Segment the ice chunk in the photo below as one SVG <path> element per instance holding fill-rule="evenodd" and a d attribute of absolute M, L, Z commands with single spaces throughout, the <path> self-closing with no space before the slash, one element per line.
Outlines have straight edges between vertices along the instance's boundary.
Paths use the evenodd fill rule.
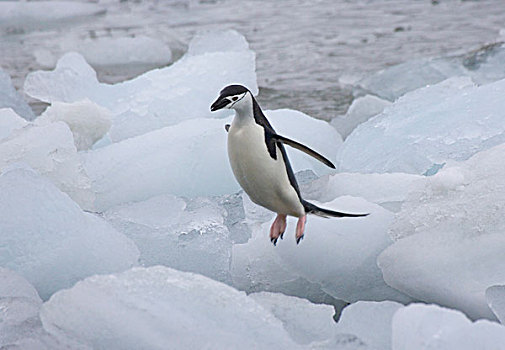
<path fill-rule="evenodd" d="M 391 349 L 392 320 L 394 315 L 397 310 L 403 307 L 403 305 L 395 302 L 390 301 L 374 302 L 359 301 L 355 303 L 348 305 L 343 311 L 336 327 L 336 332 L 346 334 L 352 334 L 358 337 L 372 349 Z"/>
<path fill-rule="evenodd" d="M 309 147 L 334 162 L 338 151 L 342 143 L 342 139 L 338 132 L 326 122 L 321 120 L 317 120 L 301 112 L 287 109 L 280 109 L 278 110 L 266 110 L 265 114 L 278 134 L 289 138 L 299 142 Z M 290 161 L 295 171 L 302 170 L 311 169 L 320 175 L 329 173 L 332 169 L 304 153 L 287 146 L 286 147 Z"/>
<path fill-rule="evenodd" d="M 183 271 L 196 272 L 223 282 L 230 282 L 231 247 L 232 243 L 228 229 L 224 224 L 224 211 L 217 203 L 205 198 L 200 198 L 186 201 L 172 195 L 161 195 L 142 202 L 126 204 L 110 209 L 104 213 L 105 218 L 116 228 L 125 234 L 135 242 L 141 251 L 141 261 L 144 266 L 163 265 L 178 269 Z"/>
<path fill-rule="evenodd" d="M 0 108 L 10 108 L 16 112 L 20 116 L 27 120 L 32 120 L 36 118 L 32 110 L 27 103 L 20 94 L 16 91 L 8 74 L 0 68 Z M 7 3 L 8 2 L 0 2 L 0 6 Z M 0 19 L 0 24 L 2 21 Z"/>
<path fill-rule="evenodd" d="M 3 267 L 0 267 L 0 299 L 9 298 L 23 298 L 34 301 L 35 303 L 42 304 L 42 301 L 34 287 L 24 278 L 18 274 L 13 271 Z"/>
<path fill-rule="evenodd" d="M 188 55 L 196 56 L 201 55 L 220 52 L 224 51 L 229 52 L 237 52 L 246 51 L 249 49 L 249 45 L 245 37 L 236 31 L 232 30 L 225 31 L 211 31 L 198 33 L 191 41 L 188 48 Z"/>
<path fill-rule="evenodd" d="M 27 75 L 24 86 L 25 93 L 32 97 L 48 103 L 59 102 L 65 102 L 70 103 L 80 101 L 88 98 L 93 101 L 98 100 L 100 96 L 107 98 L 112 96 L 103 96 L 107 90 L 107 85 L 100 85 L 97 78 L 96 73 L 80 54 L 71 51 L 58 60 L 56 67 L 52 72 L 42 71 L 33 72 Z"/>
<path fill-rule="evenodd" d="M 0 141 L 0 171 L 10 164 L 18 162 L 23 162 L 28 164 L 42 175 L 46 176 L 51 179 L 56 186 L 66 193 L 84 209 L 93 209 L 94 194 L 91 190 L 91 183 L 84 171 L 76 150 L 71 132 L 66 124 L 62 122 L 58 122 L 40 126 L 31 125 L 15 131 L 7 138 Z"/>
<path fill-rule="evenodd" d="M 479 87 L 472 86 L 468 78 L 453 78 L 436 85 L 417 90 L 402 97 L 381 114 L 358 126 L 343 144 L 339 158 L 340 171 L 373 173 L 398 172 L 429 174 L 434 172 L 450 159 L 461 160 L 467 159 L 477 152 L 505 142 L 505 126 L 502 112 L 505 108 L 505 100 L 502 96 L 505 92 L 505 80 Z"/>
<path fill-rule="evenodd" d="M 97 195 L 96 208 L 101 211 L 121 203 L 144 200 L 159 194 L 167 193 L 191 197 L 230 194 L 240 189 L 232 173 L 228 160 L 226 143 L 227 137 L 224 125 L 232 120 L 208 119 L 194 119 L 122 141 L 107 147 L 97 149 L 84 155 L 84 165 L 87 173 L 93 181 L 93 187 Z M 289 110 L 269 111 L 272 122 L 280 133 L 312 147 L 329 158 L 333 158 L 341 141 L 337 132 L 325 122 L 315 120 L 299 112 Z M 307 155 L 297 150 L 289 150 L 295 171 L 309 169 L 323 174 L 331 169 Z M 132 187 L 132 179 L 143 179 L 138 181 Z"/>
<path fill-rule="evenodd" d="M 43 350 L 76 349 L 83 349 L 85 348 L 63 340 L 59 341 L 43 330 L 39 317 L 39 312 L 42 302 L 34 287 L 24 278 L 9 269 L 0 268 L 0 308 L 1 312 L 0 323 L 0 348 L 5 349 Z"/>
<path fill-rule="evenodd" d="M 84 212 L 65 194 L 59 191 L 52 183 L 29 170 L 16 168 L 4 173 L 0 177 L 0 192 L 1 196 L 0 207 L 0 245 L 3 251 L 0 255 L 0 266 L 6 267 L 20 274 L 33 284 L 43 299 L 47 298 L 57 290 L 70 286 L 78 280 L 96 273 L 104 273 L 122 270 L 135 264 L 139 253 L 132 241 L 116 231 L 102 219 Z"/>
<path fill-rule="evenodd" d="M 505 340 L 505 327 L 493 322 L 483 320 L 473 323 L 466 318 L 464 314 L 458 311 L 442 308 L 435 305 L 412 304 L 397 311 L 393 318 L 393 350 L 428 349 L 440 350 L 447 349 L 469 350 L 478 349 L 496 349 L 497 344 L 503 344 Z"/>
<path fill-rule="evenodd" d="M 305 199 L 315 199 L 319 201 L 326 202 L 333 200 L 338 197 L 348 195 L 350 196 L 361 197 L 369 201 L 380 205 L 389 210 L 398 211 L 401 204 L 407 198 L 407 194 L 416 186 L 424 186 L 424 181 L 425 177 L 418 175 L 399 173 L 371 174 L 349 173 L 339 173 L 331 175 L 324 176 L 304 186 L 301 186 L 301 190 Z"/>
<path fill-rule="evenodd" d="M 66 123 L 72 132 L 74 138 L 74 142 L 77 149 L 79 151 L 91 148 L 95 142 L 103 138 L 106 133 L 110 129 L 112 116 L 111 112 L 104 108 L 99 106 L 88 100 L 83 100 L 73 103 L 55 102 L 36 120 L 37 124 L 43 124 L 49 122 L 62 121 Z"/>
<path fill-rule="evenodd" d="M 466 75 L 462 66 L 451 62 L 445 59 L 417 59 L 396 65 L 380 71 L 359 81 L 358 84 L 361 88 L 368 92 L 388 100 L 393 101 L 407 92 L 412 91 L 419 88 L 438 83 L 450 77 L 462 75 Z"/>
<path fill-rule="evenodd" d="M 278 293 L 259 292 L 248 295 L 253 299 L 268 310 L 270 310 L 274 316 L 282 321 L 285 329 L 296 342 L 300 344 L 308 344 L 315 341 L 321 341 L 329 339 L 334 336 L 335 327 L 335 323 L 333 319 L 334 310 L 333 306 L 321 304 L 314 304 L 305 299 L 285 295 Z"/>
<path fill-rule="evenodd" d="M 386 231 L 393 218 L 392 213 L 363 199 L 349 196 L 344 196 L 320 205 L 333 210 L 355 213 L 371 213 L 365 218 L 355 218 L 328 219 L 309 216 L 303 244 L 297 245 L 288 234 L 294 231 L 293 220 L 287 229 L 287 238 L 277 246 L 276 251 L 282 259 L 284 264 L 303 277 L 312 282 L 320 284 L 326 292 L 336 298 L 351 302 L 359 300 L 388 300 L 408 301 L 407 297 L 386 285 L 376 264 L 376 259 L 380 252 L 392 243 Z"/>
<path fill-rule="evenodd" d="M 108 37 L 101 37 L 77 41 L 74 39 L 65 41 L 61 46 L 64 51 L 74 51 L 83 55 L 87 62 L 94 67 L 107 67 L 107 70 L 116 69 L 120 66 L 131 65 L 144 66 L 152 68 L 165 65 L 171 62 L 172 54 L 170 48 L 161 40 L 141 35 L 131 37 L 122 37 L 118 38 Z"/>
<path fill-rule="evenodd" d="M 501 42 L 490 44 L 463 56 L 462 61 L 463 66 L 467 69 L 467 74 L 471 76 L 473 81 L 479 84 L 484 84 L 496 81 L 505 78 L 505 46 L 502 39 Z"/>
<path fill-rule="evenodd" d="M 432 302 L 462 310 L 472 318 L 484 317 L 495 319 L 486 302 L 485 291 L 490 286 L 502 283 L 505 279 L 505 238 L 503 234 L 505 227 L 505 218 L 501 214 L 505 207 L 505 171 L 502 160 L 505 156 L 505 145 L 499 145 L 489 150 L 478 153 L 466 161 L 450 163 L 435 176 L 426 178 L 425 187 L 413 189 L 390 228 L 392 237 L 399 240 L 380 255 L 378 262 L 387 283 L 395 288 L 423 301 Z"/>
<path fill-rule="evenodd" d="M 10 108 L 2 108 L 0 111 L 0 141 L 7 137 L 11 134 L 13 130 L 19 129 L 29 124 L 25 120 L 18 115 Z"/>
<path fill-rule="evenodd" d="M 228 286 L 199 275 L 182 272 L 165 267 L 159 266 L 147 268 L 135 268 L 119 274 L 90 277 L 78 283 L 71 289 L 58 292 L 42 307 L 41 316 L 44 326 L 50 333 L 57 335 L 71 335 L 95 349 L 166 349 L 298 349 L 298 347 L 283 328 L 282 323 L 247 295 Z"/>
<path fill-rule="evenodd" d="M 74 21 L 84 17 L 96 15 L 104 14 L 106 10 L 97 4 L 69 1 L 38 1 L 34 2 L 14 1 L 0 1 L 0 27 L 12 31 L 23 31 L 32 29 L 56 26 L 60 25 L 66 21 Z"/>
<path fill-rule="evenodd" d="M 347 112 L 344 116 L 337 116 L 331 120 L 331 125 L 333 125 L 344 139 L 360 124 L 366 121 L 372 117 L 382 112 L 384 108 L 390 106 L 391 102 L 372 95 L 365 95 L 365 96 L 356 98 L 352 103 Z"/>
<path fill-rule="evenodd" d="M 486 299 L 491 309 L 502 324 L 505 324 L 505 286 L 501 285 L 495 285 L 487 288 L 486 293 Z"/>
<path fill-rule="evenodd" d="M 226 133 L 224 129 L 225 121 L 214 119 L 195 119 L 161 129 L 89 152 L 84 155 L 84 166 L 93 183 L 93 187 L 96 192 L 96 208 L 101 211 L 122 203 L 144 200 L 159 194 L 168 193 L 187 196 L 205 196 L 236 192 L 239 188 L 230 169 L 226 149 Z"/>
<path fill-rule="evenodd" d="M 358 300 L 390 300 L 406 301 L 410 299 L 386 285 L 376 264 L 376 259 L 380 252 L 392 243 L 386 231 L 393 218 L 392 213 L 363 199 L 345 196 L 321 205 L 330 209 L 356 213 L 372 213 L 366 218 L 357 218 L 328 219 L 310 216 L 308 219 L 305 238 L 300 245 L 296 245 L 293 235 L 294 229 L 294 221 L 288 219 L 288 225 L 283 241 L 278 242 L 277 247 L 272 246 L 268 237 L 270 223 L 254 226 L 253 237 L 247 244 L 233 246 L 232 273 L 234 281 L 239 288 L 258 290 L 263 286 L 270 287 L 284 284 L 284 289 L 291 282 L 301 278 L 320 286 L 322 290 L 335 298 L 350 302 Z M 292 295 L 305 296 L 307 283 L 299 285 L 293 284 L 288 292 Z"/>
<path fill-rule="evenodd" d="M 255 70 L 255 55 L 244 43 L 244 37 L 233 30 L 220 33 L 230 45 L 224 47 L 221 42 L 211 41 L 219 50 L 208 51 L 209 42 L 205 38 L 216 38 L 216 34 L 197 38 L 190 45 L 190 51 L 182 58 L 169 67 L 150 71 L 132 80 L 113 85 L 101 84 L 96 79 L 96 74 L 80 55 L 76 53 L 67 54 L 60 59 L 55 70 L 51 72 L 35 72 L 28 75 L 25 84 L 25 92 L 31 96 L 47 102 L 59 101 L 74 102 L 86 98 L 112 111 L 114 115 L 120 115 L 126 112 L 130 112 L 141 117 L 146 116 L 146 124 L 139 132 L 135 133 L 135 126 L 139 124 L 139 119 L 134 117 L 130 126 L 130 119 L 124 117 L 113 121 L 113 129 L 118 127 L 120 135 L 135 136 L 147 131 L 170 125 L 193 118 L 209 118 L 230 115 L 230 110 L 212 114 L 208 108 L 223 87 L 231 83 L 239 83 L 248 87 L 256 95 L 258 91 Z"/>

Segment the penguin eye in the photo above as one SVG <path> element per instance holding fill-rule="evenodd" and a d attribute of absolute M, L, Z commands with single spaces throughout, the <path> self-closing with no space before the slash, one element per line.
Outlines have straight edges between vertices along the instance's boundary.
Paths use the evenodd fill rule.
<path fill-rule="evenodd" d="M 234 101 L 237 101 L 238 97 L 236 96 L 232 97 L 233 102 Z"/>

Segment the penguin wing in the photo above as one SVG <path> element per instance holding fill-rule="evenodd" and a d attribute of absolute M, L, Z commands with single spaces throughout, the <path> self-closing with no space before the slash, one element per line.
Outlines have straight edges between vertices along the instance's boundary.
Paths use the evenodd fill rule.
<path fill-rule="evenodd" d="M 308 147 L 300 143 L 277 134 L 273 134 L 272 137 L 274 140 L 290 146 L 299 150 L 311 156 L 320 161 L 329 167 L 335 169 L 335 165 L 329 160 L 320 154 Z"/>
<path fill-rule="evenodd" d="M 229 131 L 231 125 L 230 124 L 226 124 L 225 127 L 226 132 L 230 132 Z"/>

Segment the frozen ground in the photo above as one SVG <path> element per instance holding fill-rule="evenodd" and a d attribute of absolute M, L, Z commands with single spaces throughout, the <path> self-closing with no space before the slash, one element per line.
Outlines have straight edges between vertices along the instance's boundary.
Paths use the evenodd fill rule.
<path fill-rule="evenodd" d="M 505 221 L 502 215 L 505 209 L 505 49 L 502 44 L 505 7 L 497 1 L 369 2 L 289 1 L 290 7 L 267 1 L 106 1 L 76 3 L 61 1 L 20 2 L 0 1 L 0 41 L 3 47 L 0 102 L 0 349 L 117 349 L 244 348 L 368 350 L 453 349 L 499 349 L 505 342 Z M 328 169 L 294 149 L 287 149 L 305 198 L 327 208 L 370 215 L 363 218 L 327 219 L 309 216 L 304 240 L 297 246 L 294 237 L 294 220 L 290 219 L 284 238 L 274 248 L 267 235 L 274 214 L 252 203 L 233 178 L 227 161 L 225 124 L 231 122 L 231 112 L 210 113 L 209 107 L 224 84 L 245 83 L 259 98 L 276 131 L 312 147 L 334 161 L 342 171 Z M 195 34 L 199 29 L 222 29 Z M 39 103 L 50 105 L 42 114 Z"/>

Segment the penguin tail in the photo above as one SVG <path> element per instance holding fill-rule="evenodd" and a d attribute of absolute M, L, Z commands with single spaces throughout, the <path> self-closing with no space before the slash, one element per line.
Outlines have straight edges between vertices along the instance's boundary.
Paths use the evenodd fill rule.
<path fill-rule="evenodd" d="M 311 214 L 322 217 L 326 218 L 335 217 L 362 217 L 370 215 L 368 214 L 370 213 L 364 214 L 353 214 L 340 212 L 327 209 L 319 207 L 312 203 L 302 200 L 302 203 L 307 214 Z"/>

